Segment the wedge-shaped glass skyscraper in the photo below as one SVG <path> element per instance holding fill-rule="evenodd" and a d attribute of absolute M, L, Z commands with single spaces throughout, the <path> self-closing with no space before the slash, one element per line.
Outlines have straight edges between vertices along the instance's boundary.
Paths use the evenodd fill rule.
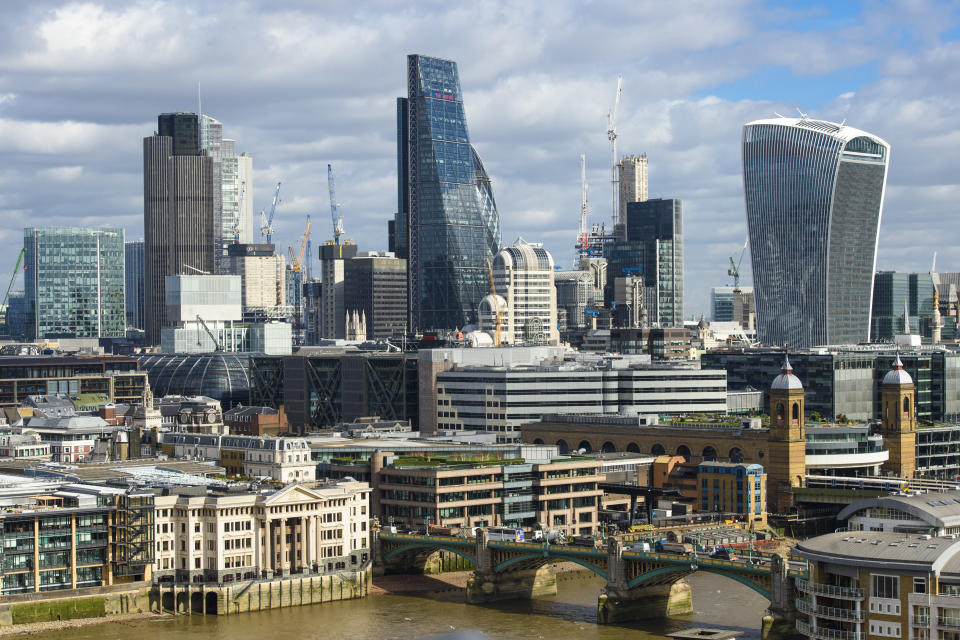
<path fill-rule="evenodd" d="M 408 58 L 408 96 L 398 100 L 398 142 L 399 210 L 394 226 L 394 245 L 400 257 L 408 257 L 410 329 L 451 329 L 477 322 L 476 307 L 489 289 L 487 262 L 500 250 L 501 238 L 499 218 L 489 178 L 478 155 L 470 143 L 456 62 L 410 54 Z"/>
<path fill-rule="evenodd" d="M 758 339 L 765 344 L 805 347 L 829 344 L 854 343 L 869 340 L 872 292 L 878 235 L 889 154 L 889 144 L 875 136 L 851 127 L 802 117 L 760 120 L 744 125 L 742 146 L 744 184 L 757 316 Z"/>

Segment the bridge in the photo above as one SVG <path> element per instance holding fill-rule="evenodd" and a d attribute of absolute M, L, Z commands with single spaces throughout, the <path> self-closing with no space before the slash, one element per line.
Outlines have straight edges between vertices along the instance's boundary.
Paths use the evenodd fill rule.
<path fill-rule="evenodd" d="M 768 564 L 756 564 L 748 560 L 726 560 L 687 554 L 629 551 L 615 538 L 610 539 L 605 549 L 590 547 L 543 543 L 488 540 L 484 531 L 480 529 L 476 538 L 407 534 L 379 533 L 377 548 L 378 560 L 386 566 L 408 567 L 439 551 L 459 556 L 473 566 L 474 574 L 467 584 L 466 595 L 469 604 L 556 594 L 556 579 L 550 565 L 560 562 L 573 562 L 603 578 L 606 583 L 598 601 L 598 623 L 609 623 L 689 613 L 693 610 L 690 589 L 684 578 L 694 572 L 701 571 L 724 576 L 751 589 L 770 601 L 770 609 L 778 623 L 790 623 L 794 615 L 794 578 L 804 577 L 805 572 L 791 568 L 781 556 L 770 556 Z"/>

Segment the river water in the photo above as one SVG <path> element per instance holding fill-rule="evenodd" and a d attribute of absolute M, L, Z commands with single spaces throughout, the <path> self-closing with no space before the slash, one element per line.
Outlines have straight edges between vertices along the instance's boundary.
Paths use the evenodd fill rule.
<path fill-rule="evenodd" d="M 690 576 L 695 613 L 687 617 L 620 626 L 595 625 L 597 597 L 603 584 L 601 579 L 582 575 L 558 581 L 558 593 L 555 597 L 482 606 L 466 605 L 462 591 L 424 595 L 376 595 L 356 600 L 229 616 L 182 616 L 114 623 L 32 635 L 35 640 L 51 640 L 68 637 L 72 640 L 313 640 L 329 639 L 364 640 L 404 640 L 411 639 L 450 640 L 647 640 L 664 638 L 667 633 L 697 626 L 743 630 L 742 640 L 759 640 L 761 620 L 767 601 L 748 588 L 724 577 L 703 573 Z"/>

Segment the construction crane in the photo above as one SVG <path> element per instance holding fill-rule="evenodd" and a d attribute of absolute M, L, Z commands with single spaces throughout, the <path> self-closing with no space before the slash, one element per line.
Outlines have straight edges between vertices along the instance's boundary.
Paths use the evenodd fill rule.
<path fill-rule="evenodd" d="M 574 269 L 578 268 L 579 257 L 589 253 L 589 243 L 587 227 L 588 203 L 587 195 L 588 191 L 588 186 L 586 181 L 585 158 L 585 154 L 580 154 L 581 176 L 581 207 L 580 214 L 579 233 L 577 243 L 577 253 L 575 260 Z"/>
<path fill-rule="evenodd" d="M 277 207 L 280 201 L 279 196 L 281 182 L 278 181 L 268 217 L 262 209 L 260 213 L 261 226 L 260 230 L 262 235 L 265 236 L 267 244 L 272 244 L 272 239 L 274 231 L 273 222 Z"/>
<path fill-rule="evenodd" d="M 239 236 L 240 230 L 240 224 L 243 214 L 243 207 L 245 196 L 245 181 L 242 181 L 240 187 L 240 192 L 238 197 L 237 212 L 236 218 L 233 225 L 234 241 L 235 244 L 239 244 L 240 240 Z"/>
<path fill-rule="evenodd" d="M 740 269 L 742 262 L 748 243 L 749 238 L 747 238 L 735 262 L 734 256 L 730 256 L 729 259 L 730 266 L 728 269 L 728 275 L 734 277 L 734 292 L 740 293 L 740 288 L 739 284 L 740 280 Z"/>
<path fill-rule="evenodd" d="M 501 337 L 502 329 L 503 311 L 500 305 L 496 290 L 491 261 L 488 258 L 487 262 L 489 279 L 491 288 L 491 293 L 495 307 L 495 324 L 494 345 L 497 347 L 501 346 Z"/>
<path fill-rule="evenodd" d="M 16 261 L 15 266 L 6 290 L 2 305 L 1 305 L 5 310 L 8 304 L 9 296 L 11 290 L 15 280 L 19 272 L 20 266 L 26 250 L 25 248 L 21 248 Z"/>
<path fill-rule="evenodd" d="M 197 320 L 201 325 L 214 342 L 215 347 L 215 351 L 220 352 L 224 350 L 217 337 L 214 333 L 209 327 L 199 314 L 195 315 Z M 198 346 L 202 346 L 202 343 L 198 334 L 198 340 L 197 342 Z"/>
<path fill-rule="evenodd" d="M 621 97 L 622 89 L 622 75 L 618 73 L 617 87 L 614 105 L 612 111 L 607 113 L 607 137 L 611 144 L 611 174 L 612 196 L 612 214 L 613 224 L 616 225 L 619 217 L 619 194 L 618 183 L 619 183 L 616 140 L 617 136 L 616 126 L 618 109 Z"/>
<path fill-rule="evenodd" d="M 340 243 L 340 238 L 344 235 L 343 220 L 342 215 L 339 214 L 339 208 L 336 201 L 334 176 L 333 172 L 332 165 L 328 163 L 328 187 L 335 244 L 339 247 Z"/>
<path fill-rule="evenodd" d="M 187 264 L 182 265 L 186 268 L 198 273 L 198 274 L 205 275 L 210 275 L 210 272 L 205 271 L 192 266 Z"/>
<path fill-rule="evenodd" d="M 308 216 L 305 230 L 302 236 L 298 253 L 295 256 L 293 246 L 288 244 L 288 249 L 291 267 L 294 272 L 299 273 L 303 272 L 303 264 L 305 251 L 309 240 L 311 223 L 309 216 Z"/>

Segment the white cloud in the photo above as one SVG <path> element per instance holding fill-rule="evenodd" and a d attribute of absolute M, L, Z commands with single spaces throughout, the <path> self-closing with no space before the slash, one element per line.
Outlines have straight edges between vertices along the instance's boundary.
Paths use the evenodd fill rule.
<path fill-rule="evenodd" d="M 24 9 L 6 21 L 18 26 L 0 46 L 0 185 L 0 251 L 16 249 L 23 224 L 85 221 L 126 226 L 129 238 L 141 236 L 142 137 L 152 134 L 157 112 L 195 109 L 197 80 L 202 80 L 204 108 L 224 123 L 224 133 L 253 155 L 257 182 L 252 188 L 255 211 L 269 206 L 273 182 L 283 181 L 283 202 L 276 221 L 278 244 L 295 243 L 308 213 L 313 216 L 315 245 L 330 235 L 325 164 L 334 163 L 348 235 L 365 248 L 386 248 L 386 222 L 396 209 L 394 98 L 405 93 L 406 54 L 420 53 L 458 60 L 471 138 L 490 172 L 502 218 L 504 240 L 544 241 L 561 266 L 571 263 L 580 202 L 579 153 L 586 153 L 593 222 L 609 220 L 609 156 L 604 115 L 611 106 L 617 73 L 625 74 L 619 126 L 620 153 L 649 153 L 651 195 L 685 200 L 687 316 L 707 310 L 710 286 L 726 283 L 726 257 L 741 247 L 746 230 L 740 172 L 740 132 L 744 121 L 794 110 L 777 84 L 730 93 L 759 69 L 779 66 L 805 81 L 859 66 L 874 68 L 878 77 L 837 89 L 836 99 L 808 106 L 813 116 L 843 120 L 885 138 L 894 146 L 880 242 L 881 266 L 925 270 L 936 247 L 945 271 L 960 242 L 954 221 L 957 198 L 956 149 L 960 140 L 960 44 L 940 36 L 957 24 L 955 7 L 915 1 L 870 6 L 837 27 L 809 28 L 830 17 L 824 8 L 773 9 L 754 1 L 663 3 L 501 2 L 396 4 L 356 2 L 324 5 L 295 0 L 233 2 L 228 11 L 217 1 L 160 0 L 129 3 L 52 3 L 52 9 Z"/>

